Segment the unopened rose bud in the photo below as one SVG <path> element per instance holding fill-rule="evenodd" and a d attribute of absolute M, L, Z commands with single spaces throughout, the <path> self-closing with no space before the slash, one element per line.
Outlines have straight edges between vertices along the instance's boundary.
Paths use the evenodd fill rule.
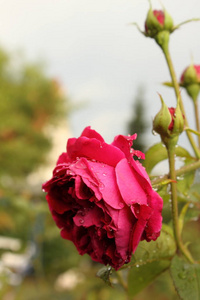
<path fill-rule="evenodd" d="M 148 36 L 154 38 L 157 33 L 164 30 L 171 31 L 173 28 L 173 21 L 171 17 L 167 12 L 166 10 L 162 11 L 163 10 L 152 10 L 152 8 L 150 8 L 148 12 L 147 17 L 145 23 L 145 31 Z"/>
<path fill-rule="evenodd" d="M 171 17 L 167 12 L 166 10 L 162 11 L 163 10 L 152 10 L 152 8 L 150 8 L 148 12 L 147 17 L 145 23 L 145 35 L 149 37 L 154 38 L 156 41 L 162 48 L 167 46 L 168 45 L 169 35 L 173 30 L 173 21 Z"/>
<path fill-rule="evenodd" d="M 193 100 L 194 101 L 196 101 L 199 93 L 200 91 L 200 65 L 191 65 L 185 69 L 181 76 L 180 81 L 180 85 L 184 87 L 186 90 L 188 94 Z"/>
<path fill-rule="evenodd" d="M 168 108 L 164 102 L 161 96 L 160 97 L 162 105 L 161 109 L 157 114 L 154 119 L 153 124 L 153 131 L 158 132 L 156 133 L 160 134 L 162 140 L 165 145 L 168 146 L 172 141 L 173 139 L 173 144 L 176 144 L 178 140 L 178 137 L 182 132 L 184 128 L 184 118 L 181 111 L 180 107 L 178 103 L 176 108 Z"/>

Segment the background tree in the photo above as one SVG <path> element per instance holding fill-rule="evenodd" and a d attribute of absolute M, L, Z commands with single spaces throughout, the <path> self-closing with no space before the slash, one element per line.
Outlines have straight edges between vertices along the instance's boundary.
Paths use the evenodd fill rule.
<path fill-rule="evenodd" d="M 148 126 L 145 115 L 146 104 L 145 97 L 145 91 L 143 86 L 139 86 L 136 96 L 135 96 L 132 108 L 132 113 L 130 121 L 128 122 L 127 129 L 128 134 L 132 134 L 137 133 L 137 138 L 134 142 L 134 146 L 133 144 L 134 149 L 141 150 L 139 151 L 145 152 L 146 145 L 144 136 L 148 127 Z"/>
<path fill-rule="evenodd" d="M 59 84 L 53 79 L 46 75 L 41 66 L 36 64 L 18 64 L 16 68 L 16 61 L 3 50 L 0 48 L 0 145 L 0 179 L 6 176 L 10 178 L 25 178 L 29 173 L 34 171 L 40 164 L 44 162 L 47 153 L 51 147 L 51 140 L 45 133 L 46 126 L 66 117 L 66 99 L 60 91 Z"/>

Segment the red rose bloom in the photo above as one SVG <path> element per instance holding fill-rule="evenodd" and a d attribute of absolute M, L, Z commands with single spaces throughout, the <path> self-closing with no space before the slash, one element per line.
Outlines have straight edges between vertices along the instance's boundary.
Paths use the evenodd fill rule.
<path fill-rule="evenodd" d="M 106 265 L 108 264 L 117 270 L 124 264 L 129 262 L 132 254 L 136 249 L 139 242 L 144 239 L 148 241 L 156 240 L 160 233 L 162 220 L 161 213 L 163 202 L 160 196 L 153 190 L 148 176 L 144 168 L 138 161 L 133 160 L 133 155 L 144 156 L 141 152 L 131 149 L 132 141 L 136 138 L 136 134 L 132 136 L 117 135 L 112 144 L 107 144 L 100 135 L 89 127 L 86 127 L 79 138 L 69 138 L 67 145 L 67 151 L 60 156 L 53 172 L 53 177 L 42 186 L 47 193 L 46 197 L 53 217 L 58 227 L 61 228 L 61 236 L 65 239 L 71 240 L 75 245 L 79 253 L 82 255 L 86 253 L 90 255 L 93 260 Z"/>

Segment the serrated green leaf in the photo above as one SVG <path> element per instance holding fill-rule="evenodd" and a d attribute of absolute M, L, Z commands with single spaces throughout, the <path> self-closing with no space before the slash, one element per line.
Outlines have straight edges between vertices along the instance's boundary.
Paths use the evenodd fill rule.
<path fill-rule="evenodd" d="M 195 185 L 194 183 L 188 192 L 188 199 L 193 202 L 197 202 L 196 203 L 200 202 L 200 183 L 195 183 Z"/>
<path fill-rule="evenodd" d="M 145 154 L 145 159 L 143 163 L 144 167 L 145 167 L 148 174 L 150 174 L 153 168 L 160 162 L 166 159 L 167 159 L 168 155 L 167 156 L 167 151 L 165 147 L 162 143 L 158 143 L 149 148 L 147 152 Z"/>
<path fill-rule="evenodd" d="M 104 282 L 110 286 L 111 286 L 110 276 L 112 271 L 112 268 L 109 266 L 105 266 L 99 270 L 96 275 L 97 277 L 101 278 Z"/>
<path fill-rule="evenodd" d="M 128 293 L 131 298 L 141 291 L 147 286 L 158 276 L 162 273 L 169 268 L 170 262 L 170 261 L 165 260 L 161 260 L 159 261 L 155 261 L 139 266 L 133 268 L 129 271 L 128 280 Z"/>
<path fill-rule="evenodd" d="M 180 256 L 175 256 L 172 260 L 170 270 L 171 276 L 174 283 L 174 285 L 179 296 L 182 300 L 199 300 L 200 298 L 200 265 L 198 264 L 193 264 L 187 263 L 184 259 L 179 257 Z"/>
<path fill-rule="evenodd" d="M 153 168 L 160 162 L 168 158 L 168 156 L 167 151 L 165 147 L 162 143 L 160 143 L 153 145 L 145 154 L 145 160 L 143 164 L 146 169 L 147 173 L 150 174 Z M 194 160 L 193 156 L 192 158 L 189 152 L 180 146 L 177 146 L 175 150 L 175 152 L 176 156 L 180 157 L 185 158 L 185 163 L 190 163 L 188 162 L 194 161 Z"/>
<path fill-rule="evenodd" d="M 156 190 L 159 195 L 160 195 L 163 200 L 164 203 L 168 203 L 171 197 L 171 196 L 168 190 L 168 186 L 166 185 L 162 185 L 158 186 L 158 189 Z"/>
<path fill-rule="evenodd" d="M 130 263 L 130 265 L 141 265 L 157 260 L 157 261 L 163 259 L 172 258 L 175 253 L 176 249 L 176 245 L 173 236 L 171 228 L 165 224 L 161 232 L 160 237 L 155 241 L 148 242 L 144 241 L 140 242 L 136 250 Z"/>

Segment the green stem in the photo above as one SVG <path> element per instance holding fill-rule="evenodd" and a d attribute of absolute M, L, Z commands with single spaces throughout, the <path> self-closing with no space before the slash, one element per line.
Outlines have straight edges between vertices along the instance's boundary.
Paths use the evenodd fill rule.
<path fill-rule="evenodd" d="M 126 292 L 128 288 L 128 287 L 122 276 L 122 275 L 120 271 L 117 271 L 116 274 L 119 284 L 123 287 Z"/>
<path fill-rule="evenodd" d="M 179 98 L 180 103 L 180 107 L 183 114 L 185 118 L 185 123 L 186 127 L 189 127 L 188 121 L 187 120 L 185 111 L 183 103 L 180 92 L 180 88 L 178 83 L 173 65 L 169 51 L 168 47 L 163 47 L 162 49 L 168 66 L 172 81 L 177 99 Z M 186 133 L 190 142 L 191 145 L 195 153 L 196 157 L 200 158 L 200 152 L 193 138 L 192 134 L 188 131 Z"/>
<path fill-rule="evenodd" d="M 194 171 L 199 168 L 200 168 L 200 160 L 198 160 L 198 161 L 184 166 L 179 169 L 175 171 L 175 174 L 176 176 L 180 176 L 184 174 L 189 172 Z M 169 174 L 165 174 L 165 175 L 159 177 L 152 180 L 151 182 L 153 186 L 155 186 L 161 183 L 165 180 L 169 178 Z"/>
<path fill-rule="evenodd" d="M 194 102 L 195 116 L 196 124 L 196 128 L 199 133 L 200 133 L 200 122 L 199 117 L 198 104 L 198 100 L 197 100 L 195 101 Z M 198 143 L 200 149 L 200 135 L 198 135 Z"/>
<path fill-rule="evenodd" d="M 169 166 L 170 179 L 174 181 L 170 183 L 171 187 L 171 195 L 172 215 L 173 225 L 174 235 L 177 247 L 177 251 L 178 249 L 185 257 L 190 263 L 194 263 L 194 261 L 190 253 L 184 245 L 182 241 L 180 232 L 179 223 L 178 209 L 177 190 L 176 176 L 175 169 L 175 150 L 174 146 L 172 147 L 169 146 L 167 150 L 168 150 Z"/>

